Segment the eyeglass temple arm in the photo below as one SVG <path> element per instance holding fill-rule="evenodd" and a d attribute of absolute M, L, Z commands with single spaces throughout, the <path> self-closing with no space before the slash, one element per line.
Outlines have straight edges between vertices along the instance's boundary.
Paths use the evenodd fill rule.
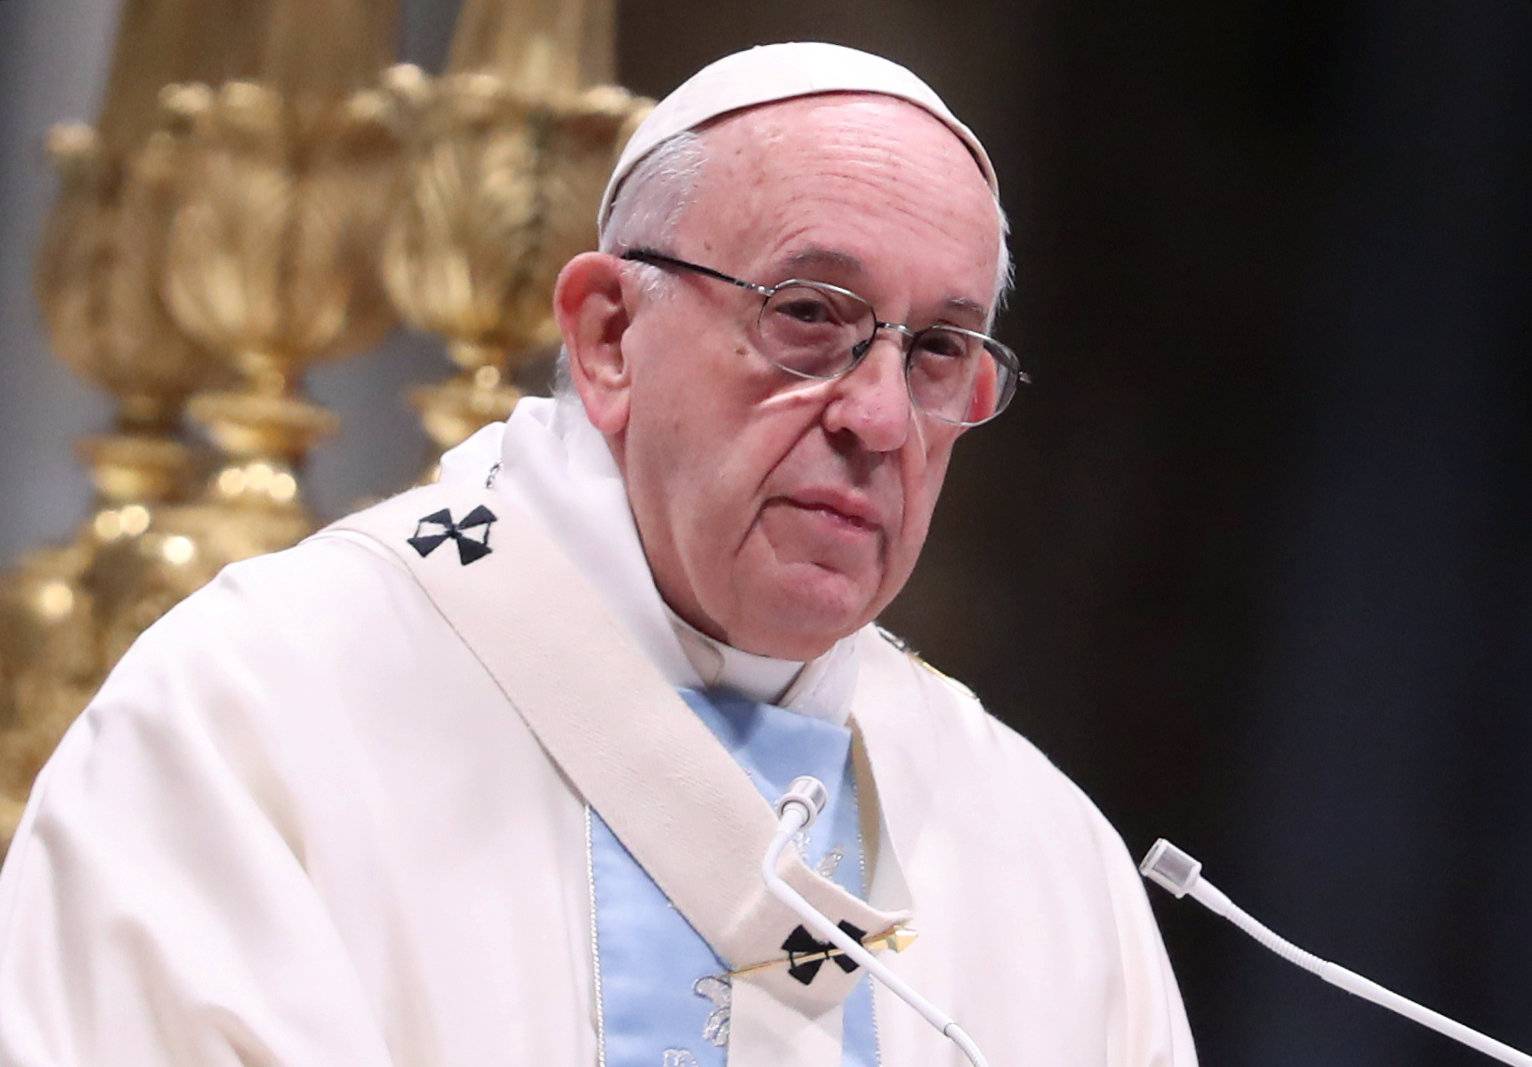
<path fill-rule="evenodd" d="M 672 267 L 697 273 L 766 296 L 770 295 L 775 291 L 767 287 L 743 280 L 714 269 L 666 255 L 652 250 L 639 248 L 630 250 L 621 255 L 622 260 L 641 262 Z"/>

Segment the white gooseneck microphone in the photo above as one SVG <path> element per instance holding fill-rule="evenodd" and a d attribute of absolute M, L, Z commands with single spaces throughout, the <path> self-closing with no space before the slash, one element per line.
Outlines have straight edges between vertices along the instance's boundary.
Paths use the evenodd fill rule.
<path fill-rule="evenodd" d="M 781 878 L 777 871 L 779 857 L 797 833 L 811 824 L 827 804 L 827 792 L 823 784 L 813 777 L 804 776 L 794 779 L 776 805 L 779 818 L 778 829 L 763 857 L 762 876 L 769 892 L 795 912 L 816 935 L 829 941 L 880 981 L 959 1047 L 975 1067 L 987 1067 L 987 1062 L 973 1041 L 954 1020 L 913 990 L 864 947 L 834 924 Z"/>
<path fill-rule="evenodd" d="M 1230 901 L 1228 897 L 1201 876 L 1201 863 L 1163 838 L 1157 840 L 1139 867 L 1143 875 L 1172 893 L 1178 899 L 1188 895 L 1227 920 L 1274 953 L 1350 993 L 1391 1010 L 1501 1062 L 1522 1067 L 1532 1067 L 1532 1057 L 1397 994 L 1348 969 L 1315 956 L 1279 937 Z"/>

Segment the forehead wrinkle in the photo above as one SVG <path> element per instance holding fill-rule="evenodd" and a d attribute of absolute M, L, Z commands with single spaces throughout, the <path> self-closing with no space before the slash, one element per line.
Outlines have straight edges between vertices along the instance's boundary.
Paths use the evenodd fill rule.
<path fill-rule="evenodd" d="M 785 122 L 792 103 L 764 107 L 706 131 L 727 162 L 705 177 L 715 194 L 727 197 L 744 226 L 733 234 L 733 246 L 761 273 L 780 267 L 785 273 L 753 280 L 776 282 L 794 276 L 830 281 L 844 279 L 866 285 L 879 266 L 878 253 L 890 230 L 902 230 L 908 239 L 940 246 L 959 286 L 925 305 L 934 312 L 970 314 L 988 321 L 998 230 L 991 195 L 974 167 L 971 153 L 944 127 L 910 105 L 884 100 L 879 107 L 894 104 L 901 116 L 914 112 L 914 127 L 901 127 L 897 138 L 840 120 L 857 118 L 850 110 L 815 107 L 810 121 Z M 814 132 L 812 151 L 806 153 L 796 142 Z M 970 265 L 980 286 L 966 293 Z M 821 231 L 826 220 L 835 225 L 829 241 Z M 751 256 L 748 246 L 758 240 L 766 245 Z M 833 272 L 829 278 L 814 278 L 813 269 Z M 907 165 L 912 150 L 921 163 Z"/>
<path fill-rule="evenodd" d="M 861 223 L 854 210 L 861 199 L 871 197 L 887 215 L 876 222 L 879 230 L 886 230 L 890 224 L 903 226 L 908 233 L 922 238 L 951 242 L 965 257 L 970 252 L 986 272 L 990 272 L 996 253 L 992 248 L 981 251 L 992 231 L 998 240 L 998 225 L 987 197 L 970 218 L 952 195 L 932 195 L 932 185 L 901 180 L 889 182 L 886 175 L 825 168 L 817 176 L 827 180 L 818 190 L 790 196 L 784 206 L 790 209 L 817 201 L 828 205 L 834 217 L 854 223 Z"/>
<path fill-rule="evenodd" d="M 934 199 L 949 217 L 957 214 L 963 197 L 954 191 L 960 185 L 983 200 L 982 214 L 987 218 L 992 197 L 973 165 L 973 158 L 964 145 L 934 118 L 903 102 L 882 101 L 900 107 L 899 115 L 913 115 L 918 124 L 895 133 L 828 121 L 818 131 L 769 123 L 749 137 L 750 113 L 733 124 L 707 131 L 708 138 L 729 142 L 734 151 L 728 153 L 734 181 L 725 180 L 736 197 L 742 187 L 760 195 L 778 184 L 797 190 L 813 178 L 828 182 L 831 190 L 846 185 L 872 193 L 876 201 L 887 203 L 891 197 L 904 201 Z M 812 152 L 807 155 L 787 143 L 814 135 Z M 920 159 L 918 166 L 908 166 L 912 153 Z M 905 212 L 924 219 L 924 214 L 905 207 Z M 768 105 L 759 111 L 769 113 L 781 105 Z"/>
<path fill-rule="evenodd" d="M 890 187 L 870 176 L 822 174 L 837 179 L 832 187 L 790 194 L 776 210 L 785 215 L 796 213 L 809 214 L 814 206 L 824 206 L 827 216 L 859 233 L 860 237 L 875 249 L 892 224 L 917 237 L 951 242 L 957 248 L 974 250 L 975 262 L 988 266 L 995 254 L 980 255 L 978 250 L 983 242 L 963 235 L 971 222 L 948 208 L 933 213 L 918 191 Z M 787 230 L 772 243 L 779 249 L 791 246 L 795 240 L 810 235 L 803 248 L 792 252 L 788 259 L 800 257 L 807 263 L 817 258 L 824 263 L 865 274 L 871 270 L 866 259 L 854 253 L 812 238 L 816 224 L 806 223 Z M 875 219 L 863 213 L 858 201 L 869 194 L 876 199 L 885 217 Z M 985 213 L 983 225 L 994 226 L 992 215 Z"/>

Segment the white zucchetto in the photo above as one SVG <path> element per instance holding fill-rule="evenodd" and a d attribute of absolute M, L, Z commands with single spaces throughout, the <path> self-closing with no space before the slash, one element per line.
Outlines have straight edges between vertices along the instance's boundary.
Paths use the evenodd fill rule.
<path fill-rule="evenodd" d="M 621 183 L 642 158 L 673 136 L 694 129 L 712 119 L 743 108 L 810 95 L 835 92 L 858 92 L 894 96 L 921 107 L 949 127 L 967 145 L 992 191 L 998 196 L 998 183 L 989 157 L 975 134 L 954 116 L 934 90 L 908 69 L 885 58 L 840 45 L 822 42 L 800 42 L 765 45 L 734 53 L 707 65 L 664 98 L 636 129 L 622 153 L 605 190 L 597 216 L 598 232 L 603 230 Z"/>

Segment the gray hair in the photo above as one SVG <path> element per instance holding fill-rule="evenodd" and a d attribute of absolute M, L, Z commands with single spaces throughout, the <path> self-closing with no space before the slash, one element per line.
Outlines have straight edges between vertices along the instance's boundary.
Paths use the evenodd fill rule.
<path fill-rule="evenodd" d="M 686 209 L 693 201 L 706 158 L 702 135 L 689 130 L 667 139 L 641 160 L 620 187 L 599 240 L 599 251 L 616 255 L 635 247 L 651 247 L 661 251 L 669 243 Z M 646 268 L 660 274 L 658 268 Z"/>
<path fill-rule="evenodd" d="M 641 160 L 622 183 L 599 238 L 598 251 L 616 255 L 637 247 L 668 251 L 679 221 L 693 201 L 706 158 L 701 135 L 689 130 L 666 140 Z M 552 387 L 553 395 L 561 401 L 574 397 L 567 348 L 561 346 L 555 365 Z M 643 291 L 650 297 L 662 294 L 667 278 L 666 272 L 649 264 L 627 263 L 626 268 L 641 275 Z"/>
<path fill-rule="evenodd" d="M 692 205 L 707 158 L 702 136 L 691 130 L 668 138 L 642 159 L 620 186 L 599 239 L 598 251 L 616 255 L 638 247 L 669 251 L 672 238 L 686 210 Z M 1014 266 L 1009 249 L 1010 222 L 997 196 L 994 200 L 1001 235 L 990 324 L 1006 301 L 1014 282 Z M 561 346 L 555 365 L 552 386 L 553 396 L 563 402 L 574 397 L 567 348 Z M 628 263 L 626 268 L 641 273 L 643 292 L 652 297 L 662 294 L 668 275 L 661 269 L 648 264 Z"/>

